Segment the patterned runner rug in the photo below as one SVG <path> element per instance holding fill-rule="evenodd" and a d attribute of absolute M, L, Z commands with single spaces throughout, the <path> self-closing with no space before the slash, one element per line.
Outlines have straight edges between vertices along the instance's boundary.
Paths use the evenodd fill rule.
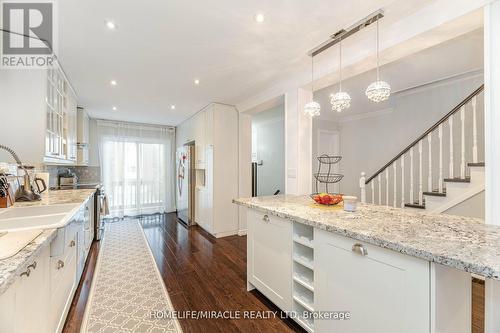
<path fill-rule="evenodd" d="M 125 220 L 119 222 L 107 224 L 104 238 L 101 247 L 81 329 L 84 333 L 135 332 L 156 333 L 167 332 L 172 333 L 182 332 L 180 325 L 176 319 L 155 319 L 151 314 L 157 311 L 172 311 L 173 307 L 154 260 L 141 227 L 136 220 Z"/>

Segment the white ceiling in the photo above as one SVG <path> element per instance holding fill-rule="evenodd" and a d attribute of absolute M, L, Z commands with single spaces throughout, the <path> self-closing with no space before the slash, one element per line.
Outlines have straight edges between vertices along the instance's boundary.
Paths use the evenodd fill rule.
<path fill-rule="evenodd" d="M 93 117 L 149 123 L 176 125 L 212 101 L 237 104 L 292 73 L 307 73 L 309 62 L 305 52 L 325 40 L 329 35 L 380 8 L 385 8 L 396 17 L 413 13 L 434 0 L 354 0 L 350 1 L 298 0 L 281 1 L 249 0 L 207 0 L 203 1 L 173 0 L 147 0 L 141 1 L 119 0 L 64 0 L 59 2 L 59 57 L 79 97 L 79 103 L 87 109 Z M 254 23 L 253 16 L 259 12 L 266 14 L 265 22 L 261 24 Z M 107 30 L 105 20 L 113 20 L 118 28 L 114 31 Z M 115 88 L 108 84 L 111 79 L 117 80 L 118 84 Z M 202 81 L 198 87 L 193 84 L 194 77 Z M 112 111 L 112 106 L 118 106 L 118 111 Z M 171 104 L 177 105 L 175 110 L 170 109 Z"/>
<path fill-rule="evenodd" d="M 478 29 L 464 35 L 382 66 L 380 70 L 381 79 L 389 82 L 394 93 L 446 78 L 478 70 L 483 68 L 483 29 Z M 390 108 L 392 99 L 381 103 L 372 103 L 365 95 L 366 87 L 376 79 L 376 70 L 371 70 L 342 81 L 342 89 L 348 92 L 352 98 L 351 107 L 341 113 L 331 111 L 330 102 L 330 94 L 338 91 L 338 85 L 333 85 L 315 92 L 315 100 L 321 104 L 322 108 L 320 119 L 336 121 L 359 114 L 378 111 Z"/>

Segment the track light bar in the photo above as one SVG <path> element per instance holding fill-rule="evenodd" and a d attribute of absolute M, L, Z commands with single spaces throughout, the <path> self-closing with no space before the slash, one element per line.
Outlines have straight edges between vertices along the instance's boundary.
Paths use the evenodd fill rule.
<path fill-rule="evenodd" d="M 341 40 L 345 39 L 366 27 L 380 19 L 384 16 L 383 10 L 379 9 L 363 19 L 353 24 L 349 28 L 342 29 L 332 35 L 331 35 L 329 39 L 313 49 L 308 52 L 307 55 L 313 57 L 335 45 Z"/>

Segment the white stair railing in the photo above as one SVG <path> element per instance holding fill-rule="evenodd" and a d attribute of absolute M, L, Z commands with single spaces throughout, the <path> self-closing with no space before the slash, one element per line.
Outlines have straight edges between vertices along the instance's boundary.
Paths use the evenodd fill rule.
<path fill-rule="evenodd" d="M 445 152 L 445 146 L 448 150 L 448 178 L 455 178 L 455 148 L 460 149 L 460 179 L 467 179 L 467 159 L 478 164 L 479 158 L 478 126 L 483 125 L 477 121 L 479 111 L 485 109 L 478 110 L 478 98 L 483 96 L 484 85 L 483 84 L 458 105 L 405 149 L 369 178 L 362 171 L 359 183 L 361 194 L 361 201 L 365 204 L 368 200 L 373 204 L 398 206 L 405 207 L 408 203 L 415 204 L 415 190 L 417 190 L 417 202 L 419 206 L 424 207 L 424 193 L 437 191 L 441 194 L 445 193 L 443 169 Z M 460 129 L 459 138 L 455 140 L 454 121 L 454 115 L 460 113 Z M 415 184 L 414 166 L 415 162 L 415 149 L 418 149 L 418 169 L 417 184 Z M 433 157 L 434 149 L 437 149 L 438 162 L 433 163 Z M 444 145 L 445 131 L 448 130 L 448 144 Z M 398 176 L 397 167 L 398 159 L 400 164 L 400 173 Z M 437 137 L 438 143 L 433 145 L 433 136 Z M 367 197 L 366 185 L 370 186 L 370 192 Z M 405 155 L 409 155 L 409 163 L 405 163 Z M 427 140 L 426 151 L 424 153 L 424 140 Z M 468 110 L 472 113 L 471 117 L 466 117 Z M 385 188 L 385 198 L 383 198 L 382 187 Z M 437 175 L 437 187 L 433 175 Z M 424 191 L 424 176 L 427 180 Z M 469 118 L 472 124 L 466 125 Z M 400 190 L 398 194 L 398 183 L 400 183 Z M 390 175 L 392 165 L 392 178 Z M 381 179 L 384 173 L 384 180 Z M 460 147 L 455 147 L 456 143 Z M 408 202 L 404 198 L 409 198 Z"/>

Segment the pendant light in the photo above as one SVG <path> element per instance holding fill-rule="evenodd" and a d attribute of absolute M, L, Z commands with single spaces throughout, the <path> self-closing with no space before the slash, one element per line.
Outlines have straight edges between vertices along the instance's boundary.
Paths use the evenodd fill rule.
<path fill-rule="evenodd" d="M 337 112 L 341 112 L 345 109 L 349 108 L 350 106 L 351 99 L 350 95 L 346 92 L 342 92 L 342 36 L 340 36 L 339 47 L 339 71 L 340 75 L 339 86 L 339 91 L 332 96 L 331 100 L 332 110 Z"/>
<path fill-rule="evenodd" d="M 304 113 L 312 117 L 318 116 L 320 115 L 321 107 L 319 103 L 312 100 L 312 101 L 306 104 L 304 108 Z M 314 57 L 315 56 L 311 55 L 311 88 L 312 96 L 314 96 Z"/>
<path fill-rule="evenodd" d="M 381 81 L 379 77 L 379 20 L 377 20 L 376 31 L 376 37 L 377 59 L 377 80 L 369 85 L 366 90 L 366 96 L 372 101 L 378 103 L 387 100 L 389 97 L 391 92 L 391 88 L 389 84 L 385 81 Z"/>

